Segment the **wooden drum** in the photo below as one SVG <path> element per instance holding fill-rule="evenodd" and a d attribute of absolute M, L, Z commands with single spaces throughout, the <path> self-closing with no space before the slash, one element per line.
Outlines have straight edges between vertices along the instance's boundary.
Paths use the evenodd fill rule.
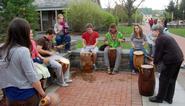
<path fill-rule="evenodd" d="M 138 69 L 138 67 L 142 67 L 141 66 L 144 62 L 144 55 L 143 51 L 134 51 L 134 55 L 133 62 L 135 69 Z"/>
<path fill-rule="evenodd" d="M 57 60 L 62 66 L 62 70 L 64 74 L 68 69 L 70 64 L 70 61 L 68 59 L 64 58 L 59 58 L 61 59 Z"/>
<path fill-rule="evenodd" d="M 110 66 L 110 68 L 114 68 L 116 59 L 116 49 L 114 48 L 109 48 L 108 55 Z"/>
<path fill-rule="evenodd" d="M 144 96 L 152 96 L 154 94 L 155 84 L 155 82 L 154 69 L 153 65 L 141 65 L 141 69 L 139 73 L 138 84 L 139 89 L 139 93 Z"/>
<path fill-rule="evenodd" d="M 80 55 L 80 66 L 82 70 L 82 72 L 91 73 L 93 72 L 93 54 L 90 52 L 81 52 Z"/>

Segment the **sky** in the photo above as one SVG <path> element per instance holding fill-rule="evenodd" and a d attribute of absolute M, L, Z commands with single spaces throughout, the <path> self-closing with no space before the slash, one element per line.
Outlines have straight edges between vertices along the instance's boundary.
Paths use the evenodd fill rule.
<path fill-rule="evenodd" d="M 153 10 L 157 10 L 155 9 L 160 10 L 161 10 L 165 9 L 171 0 L 145 0 L 140 6 L 139 8 L 144 8 L 145 7 L 152 8 Z M 112 7 L 116 6 L 115 5 L 114 1 L 118 1 L 119 3 L 120 0 L 100 0 L 101 2 L 102 7 L 104 8 L 108 7 L 108 1 L 110 2 L 110 6 Z M 137 2 L 135 3 L 133 3 L 137 5 L 139 3 Z M 138 0 L 136 1 L 140 1 L 142 0 Z"/>

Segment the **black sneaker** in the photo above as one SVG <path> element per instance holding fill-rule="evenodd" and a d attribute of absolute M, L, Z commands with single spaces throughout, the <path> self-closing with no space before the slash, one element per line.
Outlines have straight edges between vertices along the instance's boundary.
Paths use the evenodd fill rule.
<path fill-rule="evenodd" d="M 163 100 L 170 104 L 174 103 L 173 102 L 173 100 L 171 99 L 164 98 L 166 99 Z"/>
<path fill-rule="evenodd" d="M 161 103 L 164 101 L 160 99 L 158 99 L 155 95 L 154 97 L 150 97 L 149 100 L 150 102 Z"/>

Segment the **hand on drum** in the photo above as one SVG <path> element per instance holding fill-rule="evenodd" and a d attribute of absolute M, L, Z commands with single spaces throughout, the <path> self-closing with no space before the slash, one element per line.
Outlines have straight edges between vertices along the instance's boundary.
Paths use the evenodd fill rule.
<path fill-rule="evenodd" d="M 43 63 L 48 64 L 49 62 L 49 58 L 44 58 L 43 61 Z"/>
<path fill-rule="evenodd" d="M 149 63 L 150 65 L 154 65 L 153 61 L 150 61 Z"/>
<path fill-rule="evenodd" d="M 119 42 L 124 42 L 126 40 L 122 39 L 118 39 Z"/>

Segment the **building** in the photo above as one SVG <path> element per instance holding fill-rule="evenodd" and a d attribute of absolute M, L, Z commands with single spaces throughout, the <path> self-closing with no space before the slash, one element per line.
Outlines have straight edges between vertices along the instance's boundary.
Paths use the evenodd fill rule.
<path fill-rule="evenodd" d="M 39 14 L 39 24 L 40 28 L 38 30 L 42 31 L 46 31 L 49 28 L 53 28 L 55 23 L 56 23 L 56 18 L 58 13 L 63 13 L 66 8 L 67 10 L 68 0 L 35 0 L 33 3 L 33 5 L 36 5 L 36 8 Z"/>
<path fill-rule="evenodd" d="M 64 13 L 65 9 L 66 10 L 69 3 L 69 0 L 35 0 L 33 3 L 33 5 L 35 5 L 37 10 L 39 14 L 39 24 L 40 28 L 38 30 L 42 31 L 46 31 L 49 28 L 53 28 L 55 23 L 56 23 L 56 18 L 59 13 Z M 100 0 L 91 0 L 94 2 L 100 5 Z"/>

